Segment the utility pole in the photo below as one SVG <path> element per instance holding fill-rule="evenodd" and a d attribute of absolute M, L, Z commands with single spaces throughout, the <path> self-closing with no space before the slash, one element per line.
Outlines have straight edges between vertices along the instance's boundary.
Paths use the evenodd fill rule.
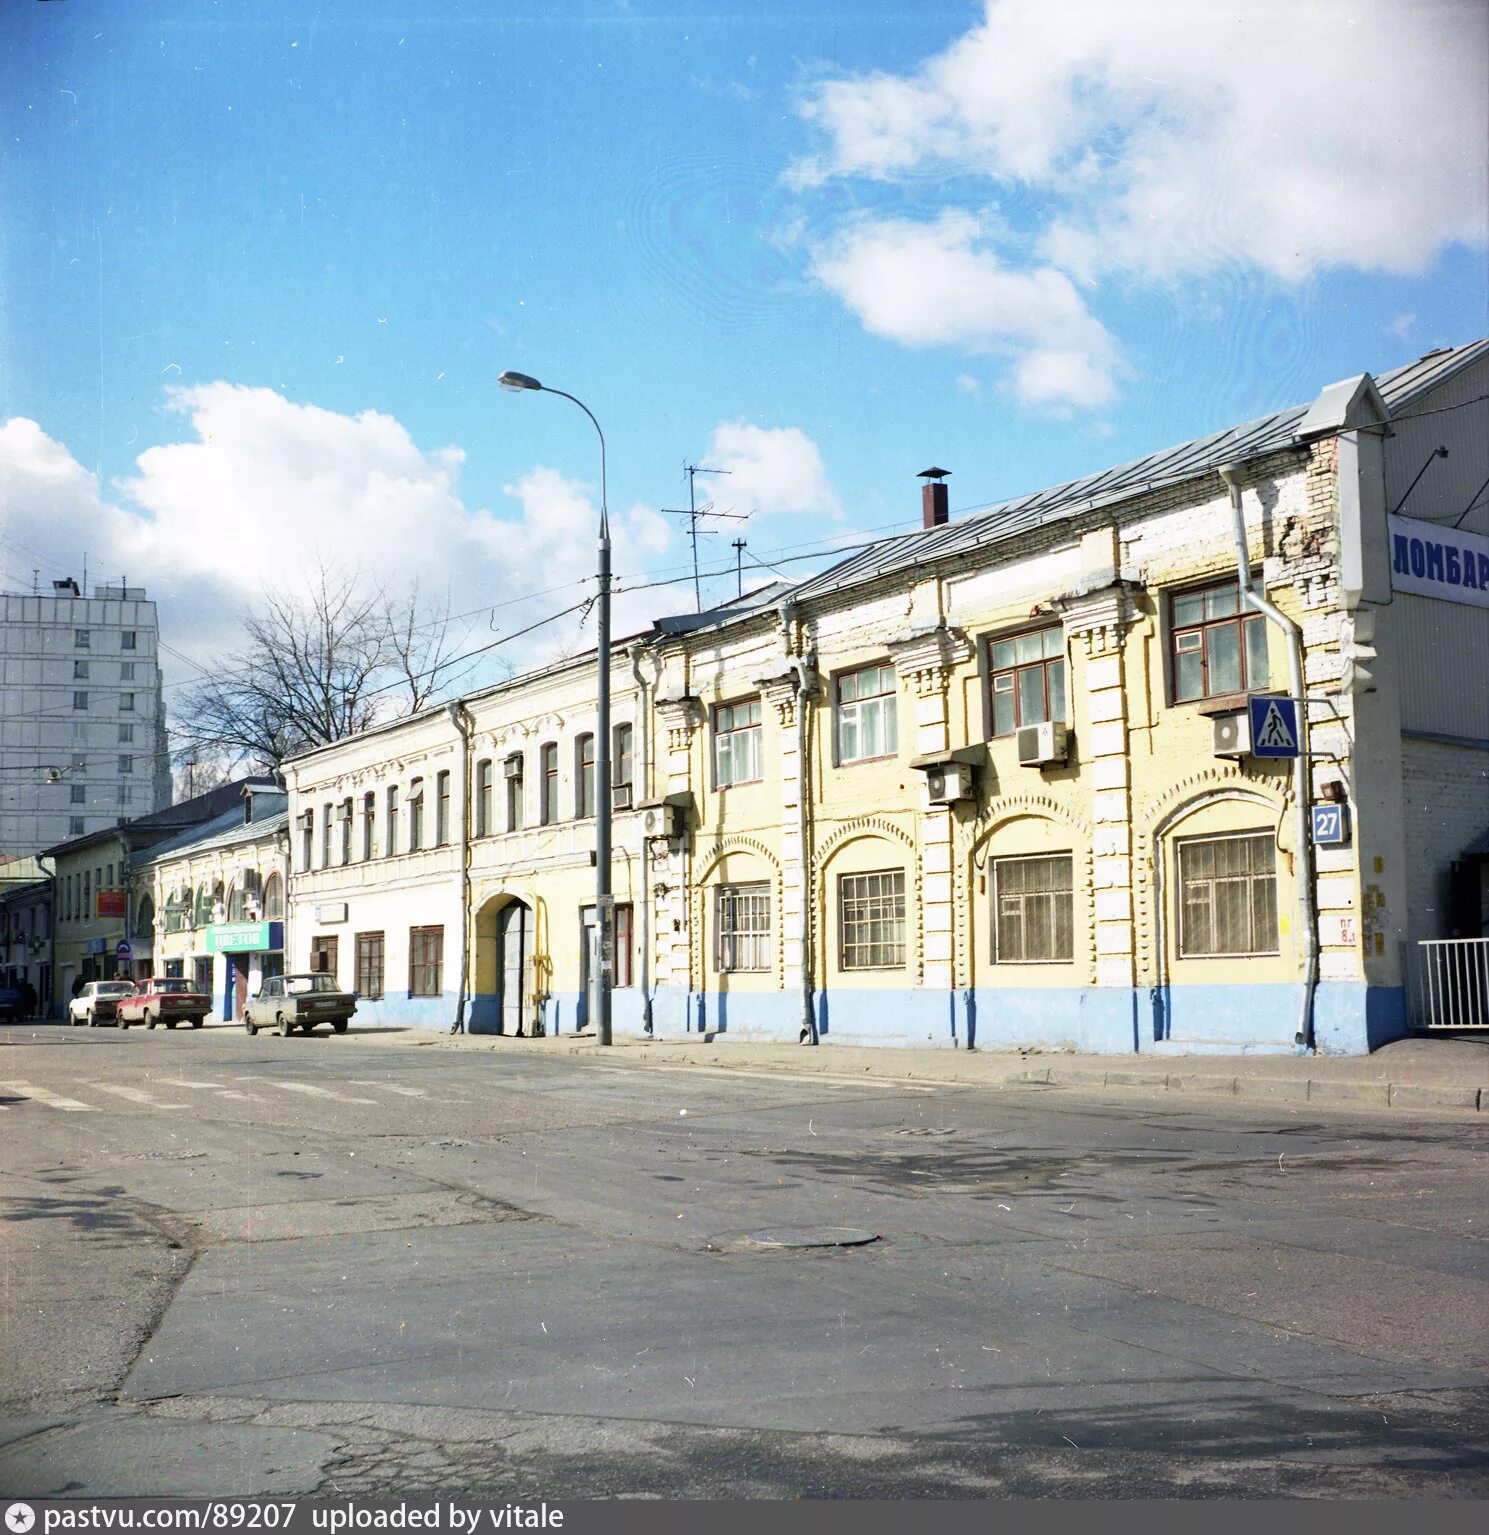
<path fill-rule="evenodd" d="M 689 521 L 696 607 L 701 613 L 701 592 L 698 556 L 698 523 L 701 518 L 710 517 L 741 521 L 748 520 L 747 515 L 715 511 L 711 502 L 707 502 L 701 507 L 697 506 L 695 494 L 695 479 L 698 474 L 729 475 L 732 471 L 702 467 L 687 462 L 683 467 L 689 481 L 689 496 L 690 504 L 688 509 L 661 509 L 664 514 L 687 517 Z"/>
<path fill-rule="evenodd" d="M 737 597 L 742 597 L 742 554 L 747 545 L 743 539 L 736 539 L 731 543 L 736 552 Z"/>

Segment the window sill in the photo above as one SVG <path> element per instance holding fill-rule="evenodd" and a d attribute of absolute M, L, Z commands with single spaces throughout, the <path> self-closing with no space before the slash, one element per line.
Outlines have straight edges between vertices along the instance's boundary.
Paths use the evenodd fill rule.
<path fill-rule="evenodd" d="M 833 763 L 835 767 L 847 767 L 898 760 L 898 752 L 853 759 L 840 759 Z"/>

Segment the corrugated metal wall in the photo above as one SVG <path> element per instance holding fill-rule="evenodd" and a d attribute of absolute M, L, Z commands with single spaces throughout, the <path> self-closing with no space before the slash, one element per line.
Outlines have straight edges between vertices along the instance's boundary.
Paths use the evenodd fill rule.
<path fill-rule="evenodd" d="M 1384 615 L 1398 639 L 1401 671 L 1402 728 L 1489 741 L 1489 610 L 1400 592 Z"/>
<path fill-rule="evenodd" d="M 1489 398 L 1489 363 L 1489 359 L 1469 367 L 1421 399 L 1404 406 L 1385 442 L 1386 505 L 1393 512 L 1437 446 L 1449 447 L 1449 458 L 1433 460 L 1401 509 L 1401 515 L 1426 520 L 1442 520 L 1449 526 L 1466 508 L 1489 477 Z M 1461 526 L 1482 533 L 1489 533 L 1489 495 L 1487 491 Z"/>

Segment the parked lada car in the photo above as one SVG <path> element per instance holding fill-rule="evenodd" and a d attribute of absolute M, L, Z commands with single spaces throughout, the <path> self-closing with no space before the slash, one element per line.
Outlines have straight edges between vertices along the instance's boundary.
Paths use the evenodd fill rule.
<path fill-rule="evenodd" d="M 74 1026 L 85 1024 L 93 1027 L 118 1023 L 120 1027 L 128 1027 L 117 1015 L 119 1002 L 136 994 L 134 984 L 128 980 L 89 981 L 69 1003 L 69 1019 Z"/>
<path fill-rule="evenodd" d="M 17 988 L 0 985 L 0 1021 L 15 1021 L 21 1018 L 23 1005 L 21 991 Z"/>
<path fill-rule="evenodd" d="M 177 977 L 154 977 L 139 982 L 133 993 L 118 1004 L 118 1019 L 121 1027 L 126 1028 L 135 1023 L 140 1023 L 151 1030 L 160 1022 L 168 1029 L 174 1029 L 180 1022 L 189 1021 L 193 1028 L 200 1028 L 212 1007 L 211 997 L 195 989 L 190 981 Z"/>
<path fill-rule="evenodd" d="M 254 1036 L 260 1028 L 277 1027 L 281 1036 L 287 1036 L 297 1027 L 309 1034 L 319 1022 L 327 1022 L 337 1034 L 345 1032 L 350 1018 L 355 1012 L 355 994 L 340 990 L 332 976 L 320 973 L 304 973 L 265 978 L 257 994 L 244 1009 L 243 1019 L 246 1031 Z"/>

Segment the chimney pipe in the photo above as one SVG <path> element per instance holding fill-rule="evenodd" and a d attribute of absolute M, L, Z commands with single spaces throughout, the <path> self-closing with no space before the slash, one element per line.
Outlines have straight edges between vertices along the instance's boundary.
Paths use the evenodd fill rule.
<path fill-rule="evenodd" d="M 922 506 L 923 530 L 947 525 L 949 519 L 948 489 L 943 482 L 949 471 L 933 466 L 926 471 L 922 471 L 918 477 L 927 482 L 922 487 Z"/>

